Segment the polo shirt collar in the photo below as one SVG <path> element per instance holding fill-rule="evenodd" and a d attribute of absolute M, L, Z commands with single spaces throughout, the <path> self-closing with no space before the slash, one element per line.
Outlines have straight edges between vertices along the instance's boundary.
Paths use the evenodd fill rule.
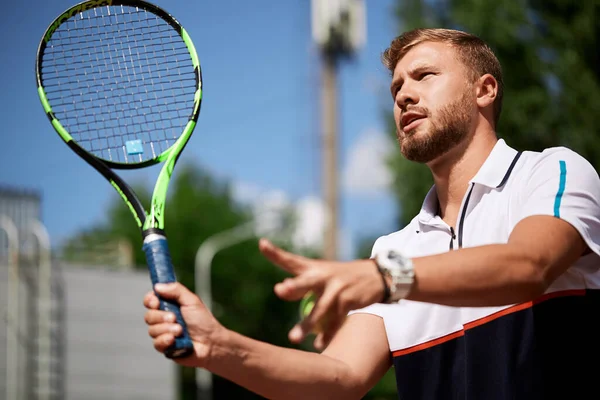
<path fill-rule="evenodd" d="M 439 208 L 437 194 L 435 184 L 430 189 L 425 198 L 421 209 L 418 218 L 419 222 L 423 224 L 431 224 L 433 219 L 437 217 Z"/>
<path fill-rule="evenodd" d="M 492 188 L 499 188 L 504 185 L 513 168 L 518 152 L 514 149 L 507 145 L 503 138 L 498 140 L 488 157 L 475 176 L 471 180 L 471 182 L 483 185 Z"/>
<path fill-rule="evenodd" d="M 510 174 L 514 165 L 518 159 L 518 151 L 507 145 L 504 139 L 498 139 L 492 150 L 480 169 L 470 182 L 480 184 L 492 188 L 499 188 L 504 185 Z M 418 217 L 419 222 L 426 224 L 431 224 L 438 213 L 438 200 L 435 185 L 433 185 L 427 194 Z"/>

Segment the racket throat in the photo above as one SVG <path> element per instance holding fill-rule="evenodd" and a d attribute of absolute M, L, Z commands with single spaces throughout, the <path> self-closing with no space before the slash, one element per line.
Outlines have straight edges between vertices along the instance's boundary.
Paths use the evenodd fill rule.
<path fill-rule="evenodd" d="M 162 232 L 162 228 L 164 227 L 164 202 L 158 202 L 154 199 L 153 199 L 151 208 L 150 213 L 147 214 L 144 222 L 142 226 L 142 233 L 147 232 L 151 233 Z M 164 193 L 166 193 L 166 188 L 164 188 L 158 182 L 156 187 L 154 197 L 158 197 L 162 198 L 165 197 Z M 160 177 L 158 181 L 160 183 Z"/>
<path fill-rule="evenodd" d="M 166 240 L 166 236 L 164 230 L 159 228 L 147 228 L 142 231 L 143 244 L 151 242 L 158 240 Z"/>

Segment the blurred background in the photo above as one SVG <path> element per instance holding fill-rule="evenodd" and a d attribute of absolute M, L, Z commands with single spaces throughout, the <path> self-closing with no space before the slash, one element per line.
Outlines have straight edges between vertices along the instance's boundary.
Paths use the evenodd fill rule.
<path fill-rule="evenodd" d="M 600 163 L 600 141 L 597 121 L 600 111 L 599 1 L 539 0 L 329 0 L 179 1 L 154 0 L 184 24 L 194 42 L 203 68 L 204 98 L 197 129 L 175 169 L 166 210 L 167 233 L 179 281 L 200 294 L 225 326 L 254 338 L 290 348 L 286 333 L 298 319 L 298 304 L 279 301 L 271 288 L 286 275 L 264 260 L 257 249 L 257 237 L 266 235 L 282 246 L 308 256 L 344 259 L 368 257 L 375 238 L 403 227 L 416 214 L 432 182 L 427 168 L 402 159 L 395 144 L 388 71 L 380 64 L 380 55 L 398 33 L 417 27 L 452 27 L 478 34 L 494 48 L 505 70 L 505 100 L 498 132 L 511 146 L 530 151 L 563 144 L 579 152 L 597 167 Z M 0 173 L 0 399 L 257 399 L 255 395 L 217 376 L 175 365 L 154 350 L 143 320 L 142 297 L 151 288 L 138 231 L 129 211 L 109 184 L 65 146 L 48 123 L 36 93 L 34 63 L 38 43 L 49 22 L 74 3 L 68 0 L 34 1 L 5 4 L 0 38 L 2 53 L 0 102 L 3 120 Z M 148 204 L 158 170 L 153 168 L 123 174 Z M 396 399 L 391 372 L 365 398 Z M 298 347 L 313 352 L 310 340 Z"/>

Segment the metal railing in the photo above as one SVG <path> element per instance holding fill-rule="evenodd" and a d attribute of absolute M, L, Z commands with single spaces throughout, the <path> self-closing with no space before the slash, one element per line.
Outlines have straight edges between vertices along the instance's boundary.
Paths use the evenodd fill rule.
<path fill-rule="evenodd" d="M 4 391 L 0 397 L 9 400 L 63 400 L 65 395 L 64 372 L 64 315 L 62 311 L 64 300 L 62 282 L 54 272 L 49 235 L 44 225 L 39 220 L 32 220 L 19 229 L 10 217 L 0 214 L 0 228 L 6 238 L 0 251 L 1 260 L 6 260 L 7 274 L 7 283 L 6 297 L 0 299 L 0 309 L 5 320 L 6 346 L 6 359 L 4 379 Z"/>

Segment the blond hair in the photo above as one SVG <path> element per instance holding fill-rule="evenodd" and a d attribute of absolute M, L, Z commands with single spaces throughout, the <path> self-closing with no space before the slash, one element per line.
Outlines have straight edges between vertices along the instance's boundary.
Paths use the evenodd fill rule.
<path fill-rule="evenodd" d="M 481 39 L 474 35 L 458 30 L 435 28 L 422 28 L 406 32 L 392 40 L 390 47 L 385 50 L 382 55 L 382 62 L 392 74 L 397 64 L 411 48 L 424 42 L 439 42 L 448 44 L 456 48 L 459 59 L 469 70 L 474 81 L 485 74 L 491 74 L 496 80 L 498 84 L 498 92 L 494 104 L 494 122 L 497 127 L 502 107 L 503 91 L 504 86 L 503 82 L 501 65 L 491 48 Z"/>

